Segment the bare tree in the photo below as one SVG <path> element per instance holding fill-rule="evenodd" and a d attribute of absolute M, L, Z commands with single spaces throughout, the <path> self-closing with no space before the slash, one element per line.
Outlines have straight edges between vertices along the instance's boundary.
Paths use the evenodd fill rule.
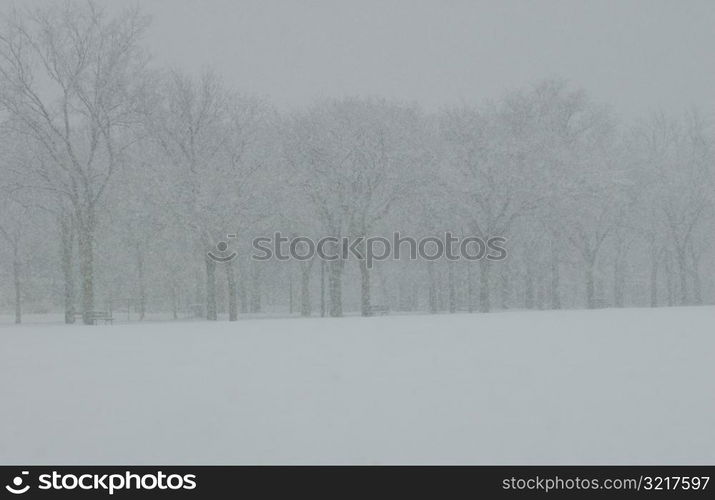
<path fill-rule="evenodd" d="M 124 129 L 133 123 L 135 112 L 134 92 L 141 83 L 145 59 L 139 47 L 139 41 L 148 21 L 136 11 L 127 11 L 114 18 L 109 18 L 93 2 L 82 6 L 69 3 L 22 13 L 15 12 L 8 19 L 0 37 L 0 103 L 8 113 L 8 124 L 14 131 L 27 137 L 43 151 L 43 155 L 26 174 L 26 187 L 59 194 L 71 206 L 79 247 L 82 299 L 85 325 L 91 323 L 90 313 L 94 308 L 94 250 L 99 208 L 115 169 L 121 164 L 125 141 Z"/>
<path fill-rule="evenodd" d="M 15 323 L 19 324 L 22 320 L 22 270 L 25 254 L 28 250 L 27 245 L 27 228 L 29 221 L 28 208 L 5 194 L 3 196 L 3 202 L 0 206 L 0 238 L 9 252 L 12 268 L 12 280 L 14 292 L 14 313 Z"/>
<path fill-rule="evenodd" d="M 421 119 L 416 109 L 372 100 L 346 99 L 315 107 L 302 115 L 295 117 L 289 129 L 284 147 L 287 163 L 294 178 L 293 184 L 308 202 L 326 234 L 338 240 L 343 237 L 367 238 L 376 227 L 390 212 L 401 198 L 411 194 L 418 179 L 423 154 L 419 139 Z M 331 316 L 342 316 L 342 276 L 346 260 L 335 244 L 329 252 L 337 257 L 329 262 L 328 271 Z M 370 270 L 365 259 L 358 261 L 361 277 L 361 311 L 364 316 L 370 313 Z"/>

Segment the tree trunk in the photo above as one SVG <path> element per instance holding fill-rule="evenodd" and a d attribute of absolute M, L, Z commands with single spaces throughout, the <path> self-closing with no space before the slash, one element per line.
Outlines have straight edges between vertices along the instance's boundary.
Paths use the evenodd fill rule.
<path fill-rule="evenodd" d="M 178 302 L 177 285 L 173 277 L 170 284 L 171 303 L 172 311 L 172 316 L 173 320 L 178 320 Z"/>
<path fill-rule="evenodd" d="M 474 288 L 473 267 L 472 263 L 468 261 L 466 264 L 467 266 L 467 302 L 468 300 L 467 309 L 470 314 L 474 311 Z"/>
<path fill-rule="evenodd" d="M 17 249 L 15 249 L 15 254 L 13 262 L 13 275 L 15 298 L 15 302 L 14 306 L 15 312 L 15 323 L 20 324 L 22 320 L 22 300 L 21 277 L 21 265 Z"/>
<path fill-rule="evenodd" d="M 703 305 L 702 292 L 702 287 L 701 278 L 699 273 L 696 269 L 693 275 L 693 281 L 694 303 L 697 305 Z"/>
<path fill-rule="evenodd" d="M 551 272 L 550 295 L 551 309 L 557 310 L 561 309 L 560 282 L 560 273 L 559 258 L 557 246 L 553 241 L 551 247 L 551 251 L 550 268 Z"/>
<path fill-rule="evenodd" d="M 206 268 L 206 315 L 207 319 L 213 321 L 217 320 L 216 282 L 216 262 L 207 256 L 205 260 Z"/>
<path fill-rule="evenodd" d="M 259 313 L 262 311 L 261 292 L 261 281 L 260 283 L 261 275 L 260 277 L 261 271 L 259 266 L 254 263 L 251 269 L 251 300 L 250 309 L 252 313 Z"/>
<path fill-rule="evenodd" d="M 448 307 L 450 313 L 455 313 L 457 309 L 456 287 L 455 278 L 454 268 L 455 262 L 450 260 L 447 265 L 448 267 L 448 291 L 449 295 L 448 298 L 449 302 Z"/>
<path fill-rule="evenodd" d="M 436 278 L 434 268 L 434 261 L 428 261 L 427 263 L 429 280 L 428 301 L 429 313 L 434 314 L 438 312 L 437 295 L 437 289 Z"/>
<path fill-rule="evenodd" d="M 326 261 L 321 259 L 321 267 L 320 278 L 321 282 L 320 287 L 320 313 L 321 317 L 324 317 L 326 313 L 326 304 L 325 275 Z"/>
<path fill-rule="evenodd" d="M 650 280 L 650 307 L 658 307 L 658 263 L 657 254 L 654 252 L 652 252 L 651 257 Z"/>
<path fill-rule="evenodd" d="M 613 303 L 614 307 L 624 307 L 624 299 L 626 275 L 625 271 L 626 267 L 625 263 L 626 255 L 624 240 L 622 235 L 617 238 L 615 251 L 616 251 L 613 264 L 613 293 L 614 299 Z"/>
<path fill-rule="evenodd" d="M 240 313 L 245 314 L 249 312 L 249 305 L 248 301 L 247 290 L 248 276 L 246 272 L 246 265 L 239 264 L 238 271 L 238 282 L 237 286 L 238 290 L 238 299 L 240 307 Z"/>
<path fill-rule="evenodd" d="M 226 262 L 226 271 L 228 294 L 228 305 L 229 321 L 237 321 L 238 317 L 238 309 L 237 290 L 235 272 L 233 261 Z"/>
<path fill-rule="evenodd" d="M 690 250 L 692 265 L 693 283 L 693 287 L 694 301 L 696 305 L 703 305 L 702 290 L 702 285 L 700 273 L 700 256 L 696 252 L 691 241 Z"/>
<path fill-rule="evenodd" d="M 437 302 L 437 310 L 440 311 L 445 310 L 445 303 L 443 289 L 444 291 L 443 280 L 444 275 L 440 272 L 438 267 L 437 267 L 436 271 L 436 280 Z M 435 265 L 439 266 L 438 264 Z"/>
<path fill-rule="evenodd" d="M 93 225 L 91 222 L 84 225 L 80 224 L 79 239 L 80 268 L 82 292 L 83 322 L 86 325 L 94 324 L 90 313 L 94 310 L 94 273 L 93 248 L 94 244 Z"/>
<path fill-rule="evenodd" d="M 675 306 L 674 281 L 672 265 L 672 259 L 670 253 L 666 257 L 665 265 L 666 277 L 667 300 L 668 306 Z"/>
<path fill-rule="evenodd" d="M 144 254 L 141 247 L 139 245 L 136 250 L 138 283 L 139 293 L 139 320 L 142 321 L 145 319 L 146 309 L 146 294 L 145 275 Z"/>
<path fill-rule="evenodd" d="M 361 316 L 370 316 L 370 305 L 371 301 L 370 296 L 370 270 L 368 269 L 366 261 L 364 259 L 359 261 L 359 265 L 361 277 Z"/>
<path fill-rule="evenodd" d="M 294 311 L 294 306 L 293 299 L 294 295 L 293 290 L 293 274 L 289 268 L 289 285 L 288 289 L 289 299 L 289 315 L 292 315 Z"/>
<path fill-rule="evenodd" d="M 479 311 L 483 313 L 490 312 L 491 308 L 490 301 L 490 262 L 486 259 L 480 259 L 480 279 L 479 302 Z"/>
<path fill-rule="evenodd" d="M 330 303 L 329 315 L 332 317 L 340 317 L 343 315 L 342 294 L 342 280 L 343 262 L 339 259 L 330 261 L 328 271 Z"/>
<path fill-rule="evenodd" d="M 686 305 L 688 302 L 687 270 L 685 250 L 681 248 L 677 248 L 676 251 L 678 269 L 680 289 L 680 299 L 679 303 L 682 305 Z"/>
<path fill-rule="evenodd" d="M 71 324 L 75 323 L 75 309 L 74 305 L 75 285 L 73 265 L 73 257 L 74 235 L 71 219 L 65 215 L 60 219 L 61 247 L 61 263 L 64 285 L 64 300 L 65 324 Z"/>
<path fill-rule="evenodd" d="M 625 280 L 624 273 L 624 267 L 622 263 L 618 261 L 614 264 L 613 271 L 614 269 L 614 274 L 613 278 L 614 282 L 614 307 L 620 308 L 624 306 L 624 284 Z"/>
<path fill-rule="evenodd" d="M 543 275 L 542 273 L 538 273 L 536 277 L 536 287 L 535 285 L 536 293 L 536 308 L 539 310 L 544 310 L 546 307 L 546 292 Z"/>
<path fill-rule="evenodd" d="M 194 278 L 195 285 L 194 290 L 194 303 L 198 304 L 202 302 L 204 297 L 203 284 L 202 274 L 198 269 L 195 271 Z"/>
<path fill-rule="evenodd" d="M 593 309 L 596 307 L 595 294 L 594 271 L 594 262 L 588 261 L 586 264 L 585 276 L 586 296 L 586 304 L 588 309 Z"/>
<path fill-rule="evenodd" d="M 509 277 L 506 269 L 502 268 L 500 274 L 500 306 L 502 310 L 507 310 L 509 307 Z"/>
<path fill-rule="evenodd" d="M 312 313 L 312 309 L 310 289 L 310 277 L 311 265 L 305 265 L 301 267 L 301 316 L 305 317 L 309 317 Z"/>
<path fill-rule="evenodd" d="M 534 279 L 534 275 L 531 262 L 529 260 L 526 264 L 525 275 L 525 283 L 524 306 L 527 309 L 533 309 L 535 306 L 535 298 Z"/>

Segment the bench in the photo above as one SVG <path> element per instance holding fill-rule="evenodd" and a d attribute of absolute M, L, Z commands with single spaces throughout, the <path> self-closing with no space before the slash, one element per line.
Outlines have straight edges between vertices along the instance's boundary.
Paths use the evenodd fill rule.
<path fill-rule="evenodd" d="M 206 314 L 205 313 L 205 304 L 201 303 L 197 303 L 195 304 L 190 304 L 188 307 L 190 314 L 194 317 L 201 318 L 205 318 Z"/>
<path fill-rule="evenodd" d="M 104 311 L 89 311 L 88 314 L 91 324 L 95 324 L 99 321 L 103 321 L 105 323 L 113 323 L 113 318 L 110 312 Z M 84 314 L 80 312 L 77 312 L 74 314 L 75 318 L 84 318 Z"/>
<path fill-rule="evenodd" d="M 385 305 L 370 305 L 367 309 L 367 316 L 381 315 L 385 315 L 389 313 L 389 306 Z"/>

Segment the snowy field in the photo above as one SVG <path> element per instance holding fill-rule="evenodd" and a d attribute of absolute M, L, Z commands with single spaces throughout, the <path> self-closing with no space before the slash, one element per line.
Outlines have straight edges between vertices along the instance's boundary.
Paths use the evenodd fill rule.
<path fill-rule="evenodd" d="M 236 323 L 158 322 L 89 327 L 40 324 L 0 325 L 0 464 L 280 464 L 352 463 L 371 464 L 465 463 L 480 464 L 686 464 L 715 463 L 715 307 L 539 312 L 327 319 L 246 319 Z"/>

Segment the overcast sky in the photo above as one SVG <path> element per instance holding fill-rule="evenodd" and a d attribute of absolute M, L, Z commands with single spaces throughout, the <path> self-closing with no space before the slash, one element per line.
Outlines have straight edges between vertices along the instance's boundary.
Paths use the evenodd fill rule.
<path fill-rule="evenodd" d="M 611 104 L 616 112 L 628 120 L 658 108 L 673 112 L 695 105 L 709 112 L 715 112 L 715 0 L 597 0 L 487 1 L 295 0 L 140 0 L 139 6 L 154 19 L 148 42 L 157 62 L 197 70 L 212 66 L 234 87 L 264 95 L 281 107 L 305 104 L 320 96 L 376 95 L 420 102 L 431 109 L 460 101 L 476 102 L 499 97 L 506 90 L 528 85 L 543 78 L 559 76 L 585 88 L 595 100 Z M 122 0 L 100 1 L 113 7 L 128 3 Z"/>

